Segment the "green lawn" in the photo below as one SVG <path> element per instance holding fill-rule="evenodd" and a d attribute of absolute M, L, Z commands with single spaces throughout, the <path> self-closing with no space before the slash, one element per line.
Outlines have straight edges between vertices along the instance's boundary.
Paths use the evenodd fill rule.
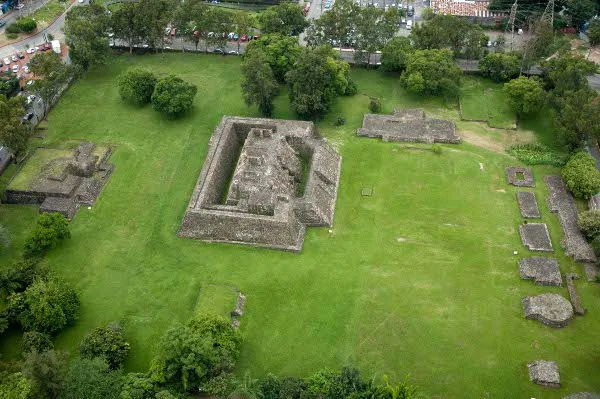
<path fill-rule="evenodd" d="M 489 123 L 490 127 L 505 129 L 514 129 L 516 126 L 516 115 L 505 102 L 501 84 L 494 83 L 488 80 L 471 77 L 465 77 L 462 84 L 460 96 L 462 118 L 466 120 L 485 121 Z"/>
<path fill-rule="evenodd" d="M 68 150 L 45 148 L 38 148 L 33 153 L 13 179 L 9 182 L 8 189 L 25 190 L 32 189 L 32 185 L 37 181 L 40 175 L 47 175 L 55 173 L 60 173 L 60 169 L 65 168 L 65 163 L 60 161 L 67 158 L 72 155 L 72 151 Z"/>
<path fill-rule="evenodd" d="M 57 0 L 51 0 L 45 5 L 30 15 L 29 17 L 35 19 L 38 24 L 42 24 L 43 27 L 47 26 L 51 23 L 66 10 L 68 3 L 62 3 Z"/>
<path fill-rule="evenodd" d="M 244 342 L 237 372 L 304 376 L 324 366 L 335 368 L 352 363 L 369 375 L 387 374 L 396 379 L 409 378 L 434 398 L 558 398 L 575 391 L 599 391 L 597 344 L 600 304 L 599 288 L 580 279 L 576 284 L 589 313 L 558 331 L 522 317 L 521 301 L 524 296 L 548 291 L 568 295 L 565 288 L 538 287 L 519 279 L 516 251 L 527 256 L 518 236 L 519 217 L 514 188 L 505 185 L 504 167 L 517 163 L 507 156 L 467 144 L 443 146 L 443 154 L 435 155 L 428 146 L 393 144 L 354 136 L 372 95 L 382 99 L 386 113 L 394 107 L 424 107 L 429 114 L 459 119 L 457 105 L 407 95 L 400 87 L 397 76 L 361 70 L 352 73 L 361 93 L 341 100 L 319 126 L 320 131 L 344 156 L 334 228 L 308 228 L 302 253 L 298 254 L 226 244 L 210 244 L 175 237 L 201 168 L 211 132 L 223 115 L 256 115 L 256 109 L 246 107 L 240 95 L 239 58 L 185 54 L 114 58 L 106 69 L 89 74 L 71 88 L 51 114 L 45 146 L 62 146 L 66 140 L 88 140 L 115 148 L 110 159 L 117 167 L 93 209 L 82 208 L 71 224 L 72 238 L 50 253 L 46 261 L 51 269 L 75 285 L 83 300 L 79 323 L 57 337 L 58 347 L 76 353 L 79 340 L 93 328 L 121 319 L 133 346 L 126 370 L 146 370 L 155 351 L 157 340 L 172 323 L 186 321 L 197 309 L 228 310 L 235 299 L 227 290 L 238 287 L 248 298 L 241 322 Z M 138 108 L 121 103 L 115 81 L 123 68 L 139 64 L 160 72 L 174 72 L 199 86 L 193 112 L 176 121 L 165 120 L 149 107 Z M 563 271 L 583 273 L 582 267 L 571 262 L 560 249 L 561 230 L 556 215 L 548 213 L 543 173 L 557 173 L 551 168 L 535 167 L 536 193 Z M 557 360 L 564 388 L 549 391 L 528 382 L 526 363 L 536 359 Z M 0 205 L 0 220 L 16 233 L 33 227 L 35 208 Z M 0 352 L 11 357 L 18 349 L 17 331 L 0 340 Z M 276 118 L 292 118 L 284 92 L 277 101 Z M 0 266 L 6 265 L 15 255 L 13 248 L 7 256 L 0 256 Z M 333 127 L 338 115 L 347 118 L 346 126 Z M 372 187 L 373 197 L 361 197 L 361 188 Z M 484 124 L 471 123 L 473 129 Z"/>

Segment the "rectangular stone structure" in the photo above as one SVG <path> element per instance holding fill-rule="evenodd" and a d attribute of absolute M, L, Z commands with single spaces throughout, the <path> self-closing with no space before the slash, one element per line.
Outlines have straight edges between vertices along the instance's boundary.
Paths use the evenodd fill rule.
<path fill-rule="evenodd" d="M 553 248 L 546 224 L 542 223 L 529 223 L 527 224 L 523 224 L 519 226 L 519 231 L 523 245 L 532 251 L 549 252 L 553 252 Z"/>
<path fill-rule="evenodd" d="M 51 197 L 46 197 L 45 201 L 40 205 L 39 213 L 49 213 L 56 212 L 61 214 L 70 220 L 74 217 L 80 205 L 73 198 Z"/>
<path fill-rule="evenodd" d="M 553 175 L 555 176 L 544 176 L 544 180 L 549 189 L 549 195 L 547 200 L 548 206 L 551 212 L 558 213 L 559 220 L 563 230 L 564 235 L 563 242 L 566 254 L 571 257 L 577 262 L 588 263 L 595 263 L 597 259 L 593 250 L 581 232 L 578 225 L 578 211 L 573 196 L 567 190 L 562 177 Z"/>
<path fill-rule="evenodd" d="M 334 217 L 341 166 L 341 156 L 318 135 L 312 122 L 224 116 L 211 137 L 207 156 L 177 236 L 212 242 L 222 242 L 244 244 L 282 250 L 301 251 L 307 226 L 332 226 Z"/>
<path fill-rule="evenodd" d="M 519 191 L 517 194 L 517 199 L 520 210 L 522 217 L 527 218 L 539 218 L 541 217 L 535 195 L 533 192 Z"/>
<path fill-rule="evenodd" d="M 507 167 L 505 170 L 507 181 L 508 184 L 513 185 L 519 187 L 535 187 L 535 183 L 532 172 L 530 168 L 522 167 Z M 518 174 L 523 174 L 523 179 L 519 178 Z"/>
<path fill-rule="evenodd" d="M 425 112 L 421 109 L 394 109 L 393 115 L 365 114 L 362 127 L 357 130 L 357 135 L 363 137 L 380 138 L 385 141 L 427 143 L 431 144 L 436 143 L 444 143 L 457 144 L 461 142 L 460 137 L 456 133 L 455 125 L 452 121 L 425 117 Z"/>
<path fill-rule="evenodd" d="M 528 258 L 523 258 L 519 260 L 519 266 L 520 278 L 528 280 L 532 280 L 539 285 L 558 286 L 562 286 L 562 278 L 557 260 L 553 258 L 543 257 L 532 257 Z"/>

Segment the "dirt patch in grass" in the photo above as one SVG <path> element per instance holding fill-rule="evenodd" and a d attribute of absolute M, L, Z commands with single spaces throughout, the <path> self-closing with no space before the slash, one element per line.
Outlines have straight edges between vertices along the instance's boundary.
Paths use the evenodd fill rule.
<path fill-rule="evenodd" d="M 509 131 L 502 129 L 486 129 L 486 133 L 490 134 L 479 133 L 469 130 L 459 130 L 458 133 L 465 142 L 499 153 L 504 153 L 506 148 L 518 143 L 534 141 L 535 139 L 534 134 L 529 131 L 518 131 L 520 132 Z"/>

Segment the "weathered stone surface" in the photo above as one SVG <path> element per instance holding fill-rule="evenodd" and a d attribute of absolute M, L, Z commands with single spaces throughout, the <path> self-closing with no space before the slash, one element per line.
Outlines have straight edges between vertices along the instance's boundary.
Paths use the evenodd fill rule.
<path fill-rule="evenodd" d="M 543 386 L 554 388 L 560 388 L 560 378 L 559 369 L 556 363 L 552 361 L 537 360 L 527 365 L 528 366 L 530 378 L 530 381 Z"/>
<path fill-rule="evenodd" d="M 559 294 L 544 293 L 536 296 L 526 297 L 522 301 L 525 318 L 537 320 L 546 325 L 556 328 L 561 328 L 567 326 L 571 321 L 573 317 L 573 309 L 571 303 Z"/>
<path fill-rule="evenodd" d="M 410 142 L 427 143 L 448 143 L 455 144 L 460 143 L 460 137 L 456 133 L 453 121 L 425 117 L 425 112 L 421 109 L 395 109 L 392 115 L 364 114 L 362 128 L 357 129 L 357 135 L 365 137 L 380 138 L 384 141 Z"/>
<path fill-rule="evenodd" d="M 519 226 L 519 232 L 524 246 L 533 251 L 546 252 L 553 252 L 553 248 L 546 224 L 542 223 L 528 223 Z"/>
<path fill-rule="evenodd" d="M 600 394 L 595 393 L 581 392 L 579 393 L 575 393 L 567 396 L 562 399 L 600 399 Z"/>
<path fill-rule="evenodd" d="M 211 137 L 208 154 L 178 234 L 182 237 L 194 238 L 212 242 L 224 242 L 245 244 L 276 249 L 299 251 L 302 247 L 306 226 L 329 226 L 333 224 L 341 164 L 341 158 L 337 152 L 316 135 L 314 124 L 310 122 L 225 116 Z"/>
<path fill-rule="evenodd" d="M 584 266 L 584 270 L 586 274 L 586 278 L 588 282 L 593 282 L 597 281 L 598 272 L 598 267 L 596 264 L 590 263 L 586 263 Z"/>
<path fill-rule="evenodd" d="M 539 218 L 541 217 L 535 195 L 533 192 L 529 192 L 519 191 L 517 194 L 517 199 L 521 214 L 525 218 Z"/>
<path fill-rule="evenodd" d="M 581 298 L 577 293 L 575 287 L 574 280 L 580 279 L 578 275 L 574 273 L 569 273 L 565 275 L 565 277 L 567 282 L 567 286 L 570 298 L 571 303 L 573 307 L 574 313 L 578 315 L 584 315 L 586 311 L 581 304 Z"/>
<path fill-rule="evenodd" d="M 519 260 L 519 265 L 520 277 L 523 279 L 534 280 L 535 283 L 539 285 L 562 286 L 562 280 L 558 262 L 555 258 L 541 257 L 532 257 L 528 258 L 523 258 Z"/>
<path fill-rule="evenodd" d="M 509 184 L 520 187 L 535 187 L 535 182 L 533 178 L 532 172 L 530 168 L 520 167 L 507 167 L 505 170 L 508 185 Z M 518 174 L 523 174 L 523 179 L 518 178 Z"/>
<path fill-rule="evenodd" d="M 66 217 L 67 219 L 71 220 L 77 212 L 79 206 L 73 198 L 50 197 L 46 197 L 45 201 L 40 205 L 39 213 L 50 213 L 54 212 L 59 213 Z"/>
<path fill-rule="evenodd" d="M 563 243 L 566 253 L 573 258 L 576 262 L 591 263 L 595 263 L 597 259 L 593 250 L 584 237 L 581 232 L 578 225 L 578 211 L 572 195 L 567 190 L 561 177 L 559 176 L 545 176 L 544 180 L 549 189 L 550 193 L 547 201 L 550 211 L 558 213 L 559 218 L 564 234 Z"/>

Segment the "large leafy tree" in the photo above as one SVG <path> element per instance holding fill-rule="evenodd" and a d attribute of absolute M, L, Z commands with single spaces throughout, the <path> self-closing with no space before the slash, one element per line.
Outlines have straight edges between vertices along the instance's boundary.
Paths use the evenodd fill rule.
<path fill-rule="evenodd" d="M 124 376 L 120 399 L 149 399 L 154 398 L 157 388 L 156 382 L 152 379 L 150 375 L 141 373 L 128 373 L 125 377 Z"/>
<path fill-rule="evenodd" d="M 168 75 L 158 79 L 153 93 L 151 99 L 154 109 L 162 113 L 170 118 L 176 117 L 191 108 L 193 104 L 194 98 L 197 92 L 197 88 L 194 84 L 189 83 L 174 75 Z"/>
<path fill-rule="evenodd" d="M 504 85 L 504 92 L 506 95 L 506 100 L 513 110 L 519 115 L 532 113 L 538 111 L 544 105 L 547 93 L 543 89 L 541 83 L 537 79 L 521 76 L 512 80 Z"/>
<path fill-rule="evenodd" d="M 119 370 L 112 370 L 104 359 L 100 358 L 95 358 L 89 359 L 86 358 L 82 359 L 75 359 L 70 362 L 64 383 L 63 382 L 60 399 L 120 399 L 122 380 L 122 372 Z"/>
<path fill-rule="evenodd" d="M 302 49 L 298 42 L 298 38 L 294 37 L 286 37 L 280 34 L 263 35 L 260 40 L 254 41 L 247 46 L 246 54 L 250 54 L 254 49 L 258 49 L 264 51 L 267 61 L 273 72 L 274 76 L 279 83 L 284 83 L 285 79 L 286 73 L 291 70 L 301 53 Z"/>
<path fill-rule="evenodd" d="M 240 36 L 245 34 L 248 35 L 253 35 L 253 26 L 255 25 L 255 21 L 250 14 L 243 12 L 235 14 L 233 22 L 235 26 L 235 30 Z M 239 54 L 241 44 L 241 40 L 237 40 L 237 50 Z"/>
<path fill-rule="evenodd" d="M 479 68 L 483 75 L 490 77 L 494 82 L 504 82 L 512 79 L 518 76 L 520 71 L 520 60 L 514 55 L 502 53 L 491 53 L 482 58 L 479 63 Z"/>
<path fill-rule="evenodd" d="M 5 95 L 0 95 L 0 143 L 9 148 L 18 156 L 24 154 L 27 148 L 31 128 L 29 124 L 22 123 L 22 117 L 25 112 L 24 106 L 25 102 L 25 98 L 21 96 L 8 99 Z"/>
<path fill-rule="evenodd" d="M 585 21 L 589 21 L 593 17 L 595 16 L 598 11 L 598 4 L 592 0 L 567 0 L 567 15 L 570 15 L 571 23 L 576 27 L 581 27 Z"/>
<path fill-rule="evenodd" d="M 306 35 L 306 39 L 309 46 L 314 47 L 324 44 L 340 43 L 343 45 L 350 45 L 356 38 L 356 22 L 361 9 L 353 0 L 337 0 L 334 4 L 331 10 L 322 14 L 318 19 L 312 21 L 311 25 L 307 30 Z"/>
<path fill-rule="evenodd" d="M 138 105 L 143 105 L 149 103 L 155 88 L 157 80 L 156 76 L 150 71 L 146 69 L 137 67 L 139 68 L 131 68 L 124 72 L 118 77 L 119 93 L 122 99 L 131 103 Z"/>
<path fill-rule="evenodd" d="M 273 100 L 277 95 L 279 91 L 279 86 L 267 61 L 267 57 L 262 50 L 255 50 L 245 56 L 242 65 L 242 73 L 243 79 L 241 84 L 243 96 L 247 105 L 257 104 L 260 114 L 268 117 L 272 115 L 274 107 Z"/>
<path fill-rule="evenodd" d="M 574 151 L 580 149 L 587 138 L 592 137 L 600 138 L 600 99 L 595 92 L 587 88 L 583 88 L 579 90 L 564 92 L 560 98 L 555 98 L 554 103 L 556 110 L 554 121 L 554 128 L 559 140 L 565 147 L 569 151 Z"/>
<path fill-rule="evenodd" d="M 229 320 L 220 316 L 202 314 L 192 319 L 185 325 L 178 325 L 168 330 L 159 344 L 159 355 L 154 359 L 151 369 L 153 379 L 161 383 L 172 383 L 180 385 L 187 391 L 197 391 L 200 386 L 215 377 L 232 370 L 239 355 L 241 339 L 238 331 L 233 328 Z"/>
<path fill-rule="evenodd" d="M 176 8 L 175 2 L 169 0 L 140 0 L 135 15 L 135 26 L 140 27 L 138 29 L 140 41 L 155 49 L 163 48 L 164 42 L 163 40 L 165 27 L 171 19 Z"/>
<path fill-rule="evenodd" d="M 305 18 L 303 10 L 301 6 L 294 2 L 285 2 L 266 10 L 260 15 L 259 20 L 262 32 L 267 34 L 272 33 L 279 33 L 287 36 L 291 35 L 296 36 L 303 32 L 306 27 L 308 27 L 309 23 Z"/>
<path fill-rule="evenodd" d="M 140 20 L 137 15 L 140 9 L 140 3 L 136 2 L 124 2 L 121 7 L 112 14 L 110 21 L 110 25 L 115 38 L 120 39 L 128 45 L 131 54 L 133 51 L 133 47 L 140 42 L 144 29 L 140 24 Z"/>
<path fill-rule="evenodd" d="M 95 66 L 104 64 L 110 53 L 108 33 L 110 21 L 103 6 L 96 4 L 87 5 L 71 8 L 67 13 L 65 20 L 64 32 L 69 51 L 70 58 L 73 63 L 80 66 L 85 70 Z"/>
<path fill-rule="evenodd" d="M 594 46 L 600 44 L 600 19 L 593 19 L 590 23 L 586 33 L 591 45 Z"/>
<path fill-rule="evenodd" d="M 62 240 L 70 238 L 70 233 L 67 219 L 62 214 L 56 213 L 44 213 L 39 216 L 36 227 L 30 233 L 25 242 L 25 255 L 29 257 L 42 256 L 45 252 L 54 247 Z"/>
<path fill-rule="evenodd" d="M 349 82 L 348 78 L 349 64 L 339 59 L 334 51 L 329 46 L 322 46 L 315 49 L 304 49 L 292 70 L 287 73 L 286 78 L 289 88 L 289 95 L 292 109 L 300 118 L 311 119 L 322 117 L 327 113 L 337 98 L 345 93 Z"/>
<path fill-rule="evenodd" d="M 415 50 L 411 43 L 409 38 L 405 37 L 395 37 L 386 44 L 382 51 L 381 60 L 382 68 L 387 71 L 391 71 L 402 72 L 406 67 L 407 59 Z"/>
<path fill-rule="evenodd" d="M 27 399 L 31 398 L 32 388 L 31 382 L 26 378 L 25 378 L 21 372 L 10 374 L 0 373 L 0 398 L 5 399 Z"/>
<path fill-rule="evenodd" d="M 413 28 L 410 36 L 414 44 L 417 49 L 451 49 L 454 55 L 457 56 L 463 52 L 467 46 L 472 46 L 474 42 L 480 46 L 483 36 L 480 28 L 475 25 L 470 24 L 467 20 L 450 15 L 442 14 L 437 14 L 429 23 L 416 24 Z M 479 40 L 474 40 L 469 34 L 474 31 Z"/>
<path fill-rule="evenodd" d="M 587 87 L 587 76 L 597 71 L 597 67 L 594 63 L 587 60 L 580 56 L 567 53 L 551 59 L 542 63 L 541 67 L 542 71 L 542 76 L 547 90 L 551 90 L 554 97 L 561 97 L 567 91 L 572 91 L 581 89 Z"/>
<path fill-rule="evenodd" d="M 130 346 L 124 334 L 123 329 L 118 325 L 112 324 L 105 327 L 99 327 L 84 337 L 80 345 L 80 353 L 83 358 L 93 358 L 100 357 L 105 359 L 109 367 L 114 370 L 119 369 L 122 365 L 130 350 Z"/>
<path fill-rule="evenodd" d="M 24 361 L 22 365 L 22 374 L 32 383 L 32 397 L 39 399 L 59 399 L 67 369 L 67 354 L 53 350 L 43 352 L 39 353 L 34 351 L 29 353 L 24 356 Z"/>
<path fill-rule="evenodd" d="M 406 68 L 401 77 L 401 81 L 402 85 L 412 92 L 417 93 L 437 95 L 443 94 L 448 95 L 456 94 L 462 73 L 460 69 L 454 62 L 451 51 L 445 49 L 441 50 L 418 50 L 409 56 L 407 63 Z"/>
<path fill-rule="evenodd" d="M 567 186 L 576 198 L 581 198 L 588 199 L 600 192 L 600 171 L 598 171 L 594 158 L 586 152 L 578 152 L 571 157 L 563 169 L 562 176 Z"/>
<path fill-rule="evenodd" d="M 214 32 L 214 35 L 209 35 L 205 39 L 209 45 L 223 49 L 223 55 L 225 55 L 224 49 L 228 41 L 227 32 L 230 32 L 234 28 L 233 15 L 232 13 L 218 7 L 211 7 L 206 15 L 207 21 L 207 27 L 210 32 Z"/>

